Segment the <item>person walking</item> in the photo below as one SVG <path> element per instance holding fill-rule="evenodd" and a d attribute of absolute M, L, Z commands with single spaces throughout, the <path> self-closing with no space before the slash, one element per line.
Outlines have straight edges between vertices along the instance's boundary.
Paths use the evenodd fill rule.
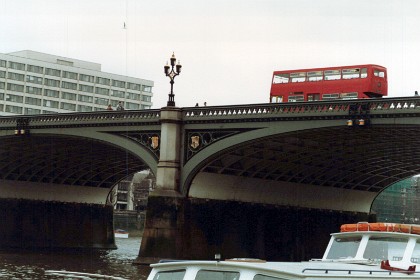
<path fill-rule="evenodd" d="M 124 108 L 121 101 L 119 102 L 118 103 L 118 104 L 116 108 L 116 110 L 124 110 Z"/>
<path fill-rule="evenodd" d="M 113 110 L 113 109 L 111 104 L 109 104 L 107 108 L 107 110 Z"/>

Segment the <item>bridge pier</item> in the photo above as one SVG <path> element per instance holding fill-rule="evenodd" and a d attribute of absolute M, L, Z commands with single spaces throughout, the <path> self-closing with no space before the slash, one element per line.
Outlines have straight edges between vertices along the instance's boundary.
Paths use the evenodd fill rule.
<path fill-rule="evenodd" d="M 217 252 L 224 258 L 258 258 L 273 261 L 301 261 L 313 258 L 321 258 L 330 238 L 330 233 L 339 231 L 340 225 L 344 223 L 353 223 L 361 221 L 373 221 L 375 217 L 365 213 L 324 210 L 317 209 L 226 201 L 190 198 L 186 199 L 157 197 L 151 197 L 149 201 L 146 224 L 147 234 L 143 237 L 139 257 L 136 262 L 143 264 L 153 263 L 163 259 L 191 259 L 212 260 Z"/>
<path fill-rule="evenodd" d="M 113 210 L 112 206 L 108 206 L 91 204 L 69 203 L 20 199 L 0 199 L 0 220 L 3 222 L 0 230 L 0 248 L 42 249 L 43 248 L 90 248 L 115 249 L 113 230 Z"/>
<path fill-rule="evenodd" d="M 0 228 L 0 248 L 23 248 L 28 249 L 57 248 L 89 248 L 116 249 L 113 230 L 113 206 L 105 204 L 109 189 L 77 186 L 67 186 L 51 184 L 0 180 L 0 220 L 2 224 Z"/>

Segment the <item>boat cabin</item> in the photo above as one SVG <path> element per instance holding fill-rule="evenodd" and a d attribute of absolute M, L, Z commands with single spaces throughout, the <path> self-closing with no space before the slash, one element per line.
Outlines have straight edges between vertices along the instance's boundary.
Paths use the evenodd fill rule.
<path fill-rule="evenodd" d="M 333 233 L 322 259 L 314 259 L 304 262 L 268 262 L 256 259 L 232 259 L 221 261 L 167 261 L 151 265 L 152 269 L 148 280 L 263 280 L 288 280 L 295 279 L 316 280 L 325 279 L 332 280 L 355 279 L 413 279 L 420 280 L 420 267 L 416 268 L 420 262 L 420 225 L 393 224 L 387 223 L 359 223 L 343 225 L 339 233 Z"/>

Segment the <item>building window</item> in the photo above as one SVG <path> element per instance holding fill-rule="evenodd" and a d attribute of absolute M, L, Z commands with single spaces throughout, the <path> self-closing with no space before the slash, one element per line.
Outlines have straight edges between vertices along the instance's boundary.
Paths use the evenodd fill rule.
<path fill-rule="evenodd" d="M 129 89 L 140 91 L 141 90 L 141 86 L 140 84 L 128 83 L 127 86 L 128 90 Z"/>
<path fill-rule="evenodd" d="M 124 98 L 125 94 L 125 93 L 124 91 L 112 90 L 111 95 L 111 96 L 116 97 Z"/>
<path fill-rule="evenodd" d="M 39 109 L 25 108 L 25 114 L 30 115 L 40 114 L 41 112 L 41 110 Z"/>
<path fill-rule="evenodd" d="M 51 79 L 47 79 L 47 77 L 44 81 L 44 85 L 54 87 L 60 87 L 60 81 Z"/>
<path fill-rule="evenodd" d="M 0 92 L 0 100 L 4 100 L 4 93 Z"/>
<path fill-rule="evenodd" d="M 72 83 L 63 81 L 62 84 L 62 88 L 68 89 L 77 90 L 77 85 L 76 83 Z"/>
<path fill-rule="evenodd" d="M 24 71 L 25 69 L 25 64 L 21 63 L 20 63 L 9 61 L 9 68 L 16 69 L 16 70 L 20 70 Z"/>
<path fill-rule="evenodd" d="M 42 100 L 38 98 L 26 97 L 25 100 L 25 104 L 34 105 L 41 106 L 42 102 Z"/>
<path fill-rule="evenodd" d="M 24 76 L 24 74 L 20 74 L 11 72 L 8 73 L 8 78 L 13 80 L 20 81 L 24 81 L 25 74 Z"/>
<path fill-rule="evenodd" d="M 44 96 L 50 97 L 59 98 L 59 91 L 55 90 L 53 90 L 45 89 L 44 92 Z"/>
<path fill-rule="evenodd" d="M 76 105 L 74 104 L 62 102 L 60 106 L 60 109 L 72 111 L 76 111 Z"/>
<path fill-rule="evenodd" d="M 63 70 L 62 77 L 65 78 L 77 80 L 78 76 L 78 74 L 74 72 L 64 71 Z"/>
<path fill-rule="evenodd" d="M 92 96 L 80 95 L 79 94 L 78 100 L 82 102 L 92 103 L 93 102 L 93 98 Z"/>
<path fill-rule="evenodd" d="M 123 81 L 116 80 L 112 80 L 112 86 L 123 88 L 125 88 L 125 82 Z"/>
<path fill-rule="evenodd" d="M 26 82 L 40 84 L 42 84 L 43 80 L 43 78 L 41 77 L 39 77 L 27 75 L 26 78 Z"/>
<path fill-rule="evenodd" d="M 63 92 L 62 91 L 61 97 L 62 95 L 62 99 L 72 100 L 76 100 L 77 95 L 75 93 Z"/>
<path fill-rule="evenodd" d="M 149 92 L 150 94 L 152 87 L 150 86 L 143 85 L 143 87 L 142 91 L 145 92 Z"/>
<path fill-rule="evenodd" d="M 78 106 L 78 111 L 81 112 L 90 112 L 92 111 L 92 107 L 91 106 L 79 105 Z"/>
<path fill-rule="evenodd" d="M 151 109 L 151 106 L 149 105 L 141 105 L 141 109 L 146 109 L 144 110 L 148 109 Z"/>
<path fill-rule="evenodd" d="M 138 110 L 140 107 L 140 105 L 135 103 L 126 102 L 125 105 L 127 109 L 129 109 Z"/>
<path fill-rule="evenodd" d="M 23 96 L 16 95 L 10 94 L 6 94 L 6 101 L 19 103 L 23 103 Z"/>
<path fill-rule="evenodd" d="M 143 95 L 142 97 L 142 101 L 147 102 L 151 102 L 151 96 Z"/>
<path fill-rule="evenodd" d="M 4 71 L 0 71 L 0 78 L 5 78 L 6 76 L 6 72 Z"/>
<path fill-rule="evenodd" d="M 140 100 L 140 94 L 127 92 L 126 94 L 126 98 L 128 99 L 135 100 Z"/>
<path fill-rule="evenodd" d="M 109 99 L 105 98 L 107 99 L 103 98 L 95 98 L 95 104 L 107 106 L 106 105 L 110 104 L 109 103 Z"/>
<path fill-rule="evenodd" d="M 109 87 L 110 83 L 110 79 L 99 77 L 96 78 L 96 82 L 97 84 L 108 85 Z"/>
<path fill-rule="evenodd" d="M 59 77 L 61 76 L 61 70 L 49 68 L 46 68 L 45 70 L 45 74 L 47 75 Z"/>
<path fill-rule="evenodd" d="M 7 112 L 17 114 L 22 114 L 22 107 L 14 106 L 10 105 L 6 105 L 5 112 Z"/>
<path fill-rule="evenodd" d="M 24 86 L 22 85 L 20 85 L 8 83 L 7 86 L 7 90 L 18 92 L 23 92 L 24 90 Z"/>
<path fill-rule="evenodd" d="M 4 60 L 0 60 L 0 67 L 6 67 L 6 61 Z"/>
<path fill-rule="evenodd" d="M 26 92 L 32 94 L 38 95 L 42 95 L 42 88 L 33 87 L 29 86 L 26 87 Z"/>
<path fill-rule="evenodd" d="M 83 85 L 79 85 L 79 90 L 82 91 L 86 92 L 93 93 L 94 86 L 93 88 L 93 86 Z"/>
<path fill-rule="evenodd" d="M 28 63 L 27 67 L 27 71 L 30 72 L 43 74 L 43 67 L 40 66 L 30 65 Z"/>
<path fill-rule="evenodd" d="M 95 91 L 97 95 L 98 94 L 105 95 L 109 95 L 109 89 L 101 88 L 100 87 L 96 87 Z"/>
<path fill-rule="evenodd" d="M 79 80 L 82 81 L 89 82 L 93 83 L 94 81 L 94 76 L 93 76 L 82 74 L 79 75 Z"/>
<path fill-rule="evenodd" d="M 59 104 L 59 102 L 57 101 L 48 100 L 44 100 L 44 107 L 54 108 L 58 108 Z"/>
<path fill-rule="evenodd" d="M 4 89 L 5 87 L 5 83 L 4 82 L 0 82 L 0 89 Z"/>

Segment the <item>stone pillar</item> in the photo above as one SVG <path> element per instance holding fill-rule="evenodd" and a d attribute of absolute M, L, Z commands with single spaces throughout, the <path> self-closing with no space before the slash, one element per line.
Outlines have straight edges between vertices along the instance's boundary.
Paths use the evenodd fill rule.
<path fill-rule="evenodd" d="M 156 187 L 154 191 L 150 193 L 146 215 L 146 222 L 137 263 L 146 264 L 156 262 L 162 259 L 171 259 L 182 258 L 184 255 L 186 237 L 184 236 L 185 230 L 185 200 L 180 192 L 180 180 L 181 136 L 181 122 L 182 118 L 181 109 L 173 107 L 166 107 L 161 109 L 161 120 L 160 159 L 157 167 L 156 182 Z"/>
<path fill-rule="evenodd" d="M 156 182 L 156 187 L 155 191 L 151 193 L 151 196 L 167 196 L 176 197 L 180 196 L 179 189 L 180 160 L 181 146 L 181 131 L 180 127 L 182 118 L 181 109 L 174 107 L 164 107 L 161 112 L 161 120 L 160 159 L 157 167 Z"/>

